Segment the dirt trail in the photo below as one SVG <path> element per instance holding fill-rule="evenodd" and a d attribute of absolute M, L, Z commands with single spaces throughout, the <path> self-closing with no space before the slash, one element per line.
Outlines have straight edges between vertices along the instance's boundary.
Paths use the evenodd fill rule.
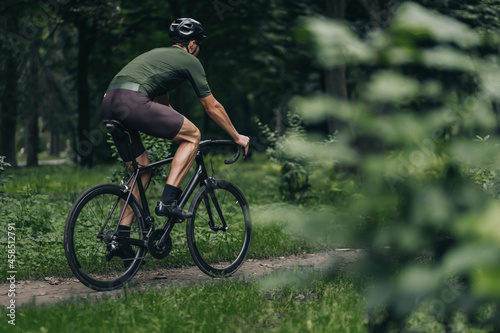
<path fill-rule="evenodd" d="M 314 254 L 305 254 L 261 260 L 251 259 L 247 260 L 235 275 L 229 279 L 254 278 L 268 274 L 274 271 L 290 269 L 295 267 L 318 270 L 324 270 L 334 261 L 338 270 L 344 271 L 363 256 L 363 251 L 354 249 L 338 249 L 333 251 Z M 24 280 L 16 282 L 16 289 L 15 302 L 16 306 L 32 302 L 36 304 L 56 303 L 67 299 L 111 297 L 120 294 L 124 291 L 97 292 L 86 287 L 75 278 L 47 277 L 43 280 Z M 204 274 L 196 267 L 168 269 L 159 269 L 148 271 L 140 270 L 130 282 L 129 287 L 133 289 L 140 289 L 175 284 L 191 283 L 211 280 Z M 12 298 L 9 295 L 9 284 L 1 283 L 0 288 L 0 306 L 7 306 Z"/>

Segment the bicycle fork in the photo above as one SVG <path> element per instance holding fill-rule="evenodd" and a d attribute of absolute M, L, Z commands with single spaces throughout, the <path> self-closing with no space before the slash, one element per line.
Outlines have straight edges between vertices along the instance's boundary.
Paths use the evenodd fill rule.
<path fill-rule="evenodd" d="M 208 178 L 205 182 L 207 187 L 210 198 L 215 208 L 221 222 L 223 226 L 219 226 L 215 224 L 211 207 L 209 198 L 207 197 L 204 198 L 204 202 L 206 207 L 209 219 L 209 224 L 210 228 L 214 231 L 226 231 L 230 228 L 228 228 L 220 206 L 217 198 L 214 191 L 215 185 L 213 178 Z"/>

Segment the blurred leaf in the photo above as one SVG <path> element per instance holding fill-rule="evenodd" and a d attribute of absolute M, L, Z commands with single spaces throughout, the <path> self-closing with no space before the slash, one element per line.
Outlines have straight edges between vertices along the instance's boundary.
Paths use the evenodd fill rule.
<path fill-rule="evenodd" d="M 398 103 L 415 97 L 419 92 L 420 85 L 416 80 L 402 75 L 393 71 L 385 71 L 377 73 L 373 78 L 372 81 L 368 84 L 364 93 L 366 97 L 369 101 L 380 102 L 393 102 Z"/>
<path fill-rule="evenodd" d="M 481 79 L 482 86 L 485 97 L 489 97 L 497 100 L 500 99 L 500 66 L 496 63 L 486 62 L 477 60 L 474 65 Z"/>
<path fill-rule="evenodd" d="M 458 274 L 462 273 L 483 267 L 492 265 L 496 265 L 496 264 L 500 258 L 499 254 L 500 254 L 498 247 L 494 246 L 492 248 L 493 243 L 488 242 L 484 243 L 476 243 L 468 244 L 460 247 L 449 252 L 445 258 L 442 266 L 444 271 L 449 272 L 453 272 Z"/>
<path fill-rule="evenodd" d="M 469 167 L 494 166 L 500 165 L 500 154 L 498 154 L 500 142 L 496 139 L 487 140 L 489 144 L 481 144 L 468 139 L 457 139 L 450 145 L 449 152 L 453 160 L 461 164 L 463 164 Z"/>
<path fill-rule="evenodd" d="M 490 242 L 500 243 L 500 203 L 496 202 L 492 202 L 487 208 L 485 212 L 481 215 L 474 215 L 464 220 L 460 225 L 460 229 L 462 232 L 466 231 L 469 235 L 473 234 L 480 240 Z"/>
<path fill-rule="evenodd" d="M 500 297 L 500 284 L 497 282 L 500 281 L 500 269 L 497 264 L 492 266 L 480 268 L 473 270 L 472 277 L 474 282 L 473 287 L 474 291 L 479 295 L 490 297 Z"/>
<path fill-rule="evenodd" d="M 305 97 L 294 97 L 290 103 L 293 108 L 297 110 L 297 111 L 304 120 L 309 123 L 315 123 L 323 121 L 327 118 L 333 116 L 343 120 L 353 120 L 358 118 L 363 111 L 362 110 L 361 105 L 344 100 L 339 99 L 329 95 L 316 95 L 318 96 L 303 98 Z"/>
<path fill-rule="evenodd" d="M 391 25 L 391 29 L 396 33 L 404 33 L 417 38 L 421 38 L 426 37 L 442 43 L 454 43 L 461 47 L 468 48 L 479 45 L 480 39 L 479 34 L 463 23 L 449 17 L 427 9 L 415 3 L 409 2 L 405 2 L 399 6 L 397 12 Z"/>
<path fill-rule="evenodd" d="M 450 102 L 450 109 L 445 115 L 446 118 L 458 123 L 462 128 L 471 128 L 473 129 L 480 128 L 484 131 L 493 131 L 496 121 L 491 102 L 484 96 L 471 95 L 461 101 L 457 100 Z"/>
<path fill-rule="evenodd" d="M 334 143 L 309 141 L 296 136 L 289 136 L 282 142 L 281 149 L 285 155 L 308 160 L 316 164 L 322 165 L 340 161 L 346 163 L 351 163 L 356 160 L 356 152 L 349 147 L 346 142 L 341 139 Z"/>
<path fill-rule="evenodd" d="M 407 149 L 419 151 L 419 147 L 414 148 L 414 145 L 421 146 L 420 142 L 434 142 L 430 145 L 436 146 L 436 142 L 432 139 L 435 132 L 450 125 L 454 124 L 457 120 L 453 112 L 447 109 L 440 109 L 430 110 L 423 114 L 417 114 L 408 110 L 404 110 L 395 108 L 395 112 L 385 115 L 380 115 L 369 122 L 365 122 L 366 129 L 374 135 L 378 135 L 387 142 L 399 146 L 404 145 L 408 145 Z"/>
<path fill-rule="evenodd" d="M 440 271 L 423 265 L 412 265 L 404 268 L 400 275 L 399 280 L 399 287 L 405 292 L 424 296 L 434 291 L 442 282 L 443 277 Z"/>
<path fill-rule="evenodd" d="M 359 39 L 346 25 L 338 21 L 330 20 L 319 18 L 306 20 L 306 24 L 311 32 L 318 46 L 318 58 L 322 65 L 326 67 L 330 67 L 352 63 L 367 62 L 374 58 L 370 48 Z"/>
<path fill-rule="evenodd" d="M 279 205 L 262 206 L 259 210 L 252 213 L 254 219 L 263 223 L 271 223 L 282 222 L 286 223 L 287 229 L 290 233 L 323 243 L 336 244 L 340 242 L 344 242 L 350 233 L 349 231 L 352 227 L 344 217 L 331 206 L 326 206 L 316 205 L 313 211 L 309 209 L 295 205 L 283 204 Z"/>
<path fill-rule="evenodd" d="M 413 47 L 403 46 L 387 46 L 384 53 L 386 58 L 387 62 L 392 65 L 402 65 L 417 62 L 420 56 L 420 53 L 418 49 Z"/>
<path fill-rule="evenodd" d="M 429 225 L 434 228 L 441 229 L 446 226 L 455 212 L 447 194 L 442 189 L 430 187 L 418 190 L 414 197 L 412 204 L 412 218 L 415 224 L 422 226 Z"/>
<path fill-rule="evenodd" d="M 474 65 L 471 58 L 463 53 L 457 50 L 447 46 L 439 46 L 434 48 L 422 51 L 422 63 L 430 68 L 435 68 L 443 70 L 458 70 L 468 72 L 474 71 Z"/>

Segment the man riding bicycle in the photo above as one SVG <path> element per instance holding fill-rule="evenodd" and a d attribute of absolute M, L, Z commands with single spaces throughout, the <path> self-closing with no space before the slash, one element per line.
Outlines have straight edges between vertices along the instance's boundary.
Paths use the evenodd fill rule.
<path fill-rule="evenodd" d="M 130 169 L 132 158 L 135 157 L 140 165 L 146 165 L 150 163 L 147 153 L 142 143 L 139 132 L 154 136 L 171 140 L 179 144 L 172 163 L 170 172 L 162 195 L 156 206 L 155 213 L 160 216 L 165 216 L 183 220 L 191 217 L 190 213 L 184 211 L 176 204 L 181 194 L 180 184 L 193 164 L 200 139 L 200 131 L 193 123 L 170 106 L 168 92 L 178 87 L 184 81 L 189 81 L 208 115 L 239 145 L 243 147 L 247 154 L 250 138 L 239 134 L 233 125 L 224 108 L 214 97 L 207 82 L 204 69 L 197 58 L 202 42 L 206 36 L 201 24 L 196 20 L 189 18 L 178 18 L 170 26 L 169 31 L 172 47 L 157 48 L 138 56 L 123 68 L 112 80 L 104 97 L 102 107 L 102 117 L 106 120 L 117 119 L 130 130 L 134 156 L 129 156 L 126 139 L 112 135 L 119 154 Z M 120 223 L 119 232 L 129 233 L 132 219 L 124 218 Z M 144 185 L 148 182 L 151 174 L 146 172 L 140 175 Z"/>

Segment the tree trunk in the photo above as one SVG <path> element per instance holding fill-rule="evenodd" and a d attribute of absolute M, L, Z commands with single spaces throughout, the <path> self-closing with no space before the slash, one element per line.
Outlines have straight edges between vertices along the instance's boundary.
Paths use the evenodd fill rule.
<path fill-rule="evenodd" d="M 5 57 L 5 69 L 2 74 L 4 80 L 3 84 L 4 88 L 0 109 L 0 155 L 5 156 L 5 161 L 15 168 L 18 167 L 16 155 L 16 143 L 15 139 L 16 133 L 18 105 L 17 100 L 17 95 L 19 75 L 19 50 L 15 51 L 13 46 L 10 50 L 7 46 L 7 51 L 2 52 L 2 57 Z M 18 31 L 18 19 L 14 16 L 5 16 L 6 31 Z"/>
<path fill-rule="evenodd" d="M 341 99 L 347 99 L 347 93 L 346 70 L 345 66 L 338 66 L 335 68 L 324 70 L 324 88 L 326 93 Z M 326 0 L 325 7 L 327 16 L 336 19 L 343 19 L 345 15 L 346 5 L 346 0 Z M 339 121 L 331 117 L 328 121 L 328 131 L 331 135 L 342 126 Z"/>
<path fill-rule="evenodd" d="M 7 52 L 6 69 L 4 73 L 5 87 L 2 98 L 2 105 L 0 109 L 0 154 L 6 157 L 5 161 L 11 164 L 12 167 L 17 167 L 17 165 L 15 142 L 17 117 L 17 95 L 18 77 L 17 62 L 12 52 Z"/>
<path fill-rule="evenodd" d="M 27 87 L 28 91 L 28 98 L 27 109 L 25 113 L 25 126 L 24 130 L 25 138 L 25 150 L 27 157 L 26 167 L 38 166 L 38 154 L 39 134 L 38 117 L 39 113 L 38 109 L 39 103 L 38 101 L 39 97 L 38 89 L 39 85 L 38 82 L 39 74 L 38 76 L 39 66 L 38 43 L 33 43 L 31 47 L 30 57 L 28 67 L 27 77 L 28 83 Z"/>
<path fill-rule="evenodd" d="M 76 153 L 80 159 L 80 165 L 90 167 L 92 166 L 92 161 L 93 145 L 89 137 L 90 133 L 89 85 L 88 82 L 88 61 L 93 43 L 92 28 L 88 26 L 88 24 L 84 18 L 76 24 L 78 31 L 78 49 L 77 84 L 78 106 L 78 142 L 76 146 Z"/>
<path fill-rule="evenodd" d="M 61 149 L 59 131 L 54 129 L 54 130 L 51 131 L 50 136 L 50 149 L 49 154 L 52 156 L 59 157 Z"/>
<path fill-rule="evenodd" d="M 38 166 L 38 152 L 39 136 L 38 115 L 37 104 L 39 103 L 33 103 L 35 104 L 33 109 L 31 109 L 26 119 L 24 131 L 25 135 L 25 150 L 27 158 L 26 166 L 31 167 Z"/>

